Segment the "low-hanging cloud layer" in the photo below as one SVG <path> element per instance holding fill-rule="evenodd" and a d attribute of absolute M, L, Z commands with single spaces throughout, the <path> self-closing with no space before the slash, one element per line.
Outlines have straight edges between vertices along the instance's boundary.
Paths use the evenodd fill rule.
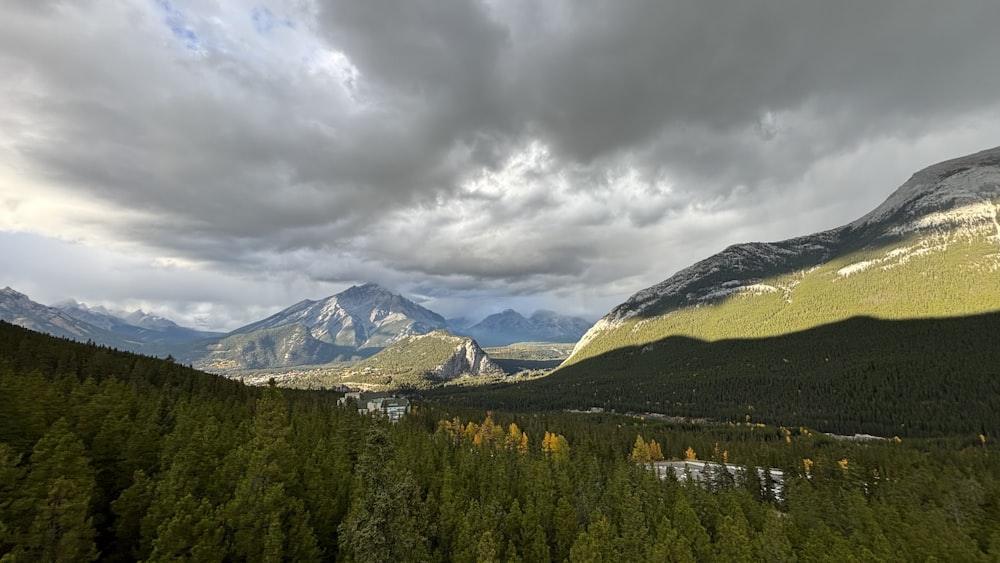
<path fill-rule="evenodd" d="M 231 328 L 300 299 L 323 297 L 356 282 L 376 280 L 448 315 L 483 315 L 507 307 L 547 307 L 596 318 L 627 296 L 734 242 L 785 238 L 847 223 L 869 211 L 919 167 L 1000 144 L 1000 77 L 995 60 L 1000 50 L 1000 4 L 993 0 L 706 1 L 574 0 L 297 0 L 292 2 L 224 0 L 15 0 L 5 3 L 0 32 L 0 285 L 11 285 L 42 301 L 73 297 L 95 305 L 142 306 L 209 328 Z"/>

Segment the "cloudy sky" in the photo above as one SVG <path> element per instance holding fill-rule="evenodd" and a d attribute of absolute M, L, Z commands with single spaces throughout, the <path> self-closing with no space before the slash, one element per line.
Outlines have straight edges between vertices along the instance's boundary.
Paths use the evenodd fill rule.
<path fill-rule="evenodd" d="M 5 0 L 0 21 L 0 281 L 46 304 L 69 298 L 121 308 L 142 307 L 191 325 L 227 330 L 306 298 L 325 297 L 358 282 L 376 281 L 448 316 L 476 317 L 512 306 L 527 314 L 540 306 L 596 319 L 629 295 L 732 243 L 786 238 L 840 225 L 867 213 L 919 167 L 1000 144 L 1000 3 L 995 0 L 669 0 Z"/>

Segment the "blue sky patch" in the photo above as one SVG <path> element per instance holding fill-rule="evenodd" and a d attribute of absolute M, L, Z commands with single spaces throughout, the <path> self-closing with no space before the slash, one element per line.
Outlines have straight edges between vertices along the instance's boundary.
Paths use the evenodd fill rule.
<path fill-rule="evenodd" d="M 262 35 L 265 35 L 272 31 L 275 26 L 276 22 L 273 14 L 269 8 L 258 6 L 253 9 L 251 16 L 255 28 L 258 33 Z"/>
<path fill-rule="evenodd" d="M 154 3 L 161 9 L 164 14 L 164 22 L 175 37 L 181 40 L 186 48 L 190 50 L 200 50 L 201 46 L 198 36 L 192 28 L 186 24 L 183 14 L 167 0 L 154 0 Z"/>

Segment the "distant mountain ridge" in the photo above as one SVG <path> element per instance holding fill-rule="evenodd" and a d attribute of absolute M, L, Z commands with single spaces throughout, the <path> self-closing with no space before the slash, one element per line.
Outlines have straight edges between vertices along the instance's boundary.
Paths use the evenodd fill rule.
<path fill-rule="evenodd" d="M 0 319 L 22 327 L 60 337 L 84 342 L 88 340 L 101 344 L 113 346 L 125 346 L 126 342 L 109 330 L 76 318 L 57 308 L 43 305 L 32 300 L 26 295 L 6 286 L 0 293 Z"/>
<path fill-rule="evenodd" d="M 114 312 L 102 307 L 89 307 L 85 304 L 73 301 L 57 305 L 57 308 L 73 318 L 86 322 L 118 335 L 126 340 L 144 343 L 167 344 L 180 344 L 197 340 L 222 336 L 223 333 L 198 330 L 181 326 L 171 320 L 139 310 L 128 312 Z"/>
<path fill-rule="evenodd" d="M 226 333 L 208 332 L 180 326 L 168 319 L 139 310 L 125 312 L 69 301 L 51 307 L 31 301 L 28 297 L 10 288 L 0 291 L 0 318 L 34 330 L 81 341 L 90 341 L 120 349 L 164 357 L 168 355 L 202 369 L 221 372 L 275 369 L 353 361 L 365 358 L 410 337 L 448 329 L 464 337 L 482 338 L 485 346 L 531 341 L 554 342 L 575 342 L 590 325 L 586 320 L 540 309 L 527 319 L 511 309 L 491 316 L 473 326 L 468 320 L 457 318 L 450 321 L 465 328 L 451 327 L 441 315 L 373 283 L 365 283 L 320 300 L 304 300 L 266 318 Z"/>
<path fill-rule="evenodd" d="M 6 286 L 0 293 L 0 319 L 40 332 L 84 342 L 88 341 L 124 350 L 162 356 L 170 354 L 170 347 L 202 339 L 220 336 L 220 333 L 202 331 L 180 326 L 170 320 L 140 311 L 129 313 L 114 313 L 102 307 L 91 307 L 73 301 L 53 307 L 35 302 L 26 295 Z"/>
<path fill-rule="evenodd" d="M 575 342 L 586 333 L 592 324 L 584 319 L 577 317 L 571 317 L 547 310 L 538 310 L 529 317 L 525 317 L 513 309 L 509 309 L 488 316 L 478 323 L 468 327 L 454 328 L 454 332 L 474 338 L 481 346 L 503 346 L 520 342 Z"/>
<path fill-rule="evenodd" d="M 936 164 L 917 172 L 876 209 L 846 226 L 774 243 L 750 243 L 734 245 L 634 295 L 607 314 L 581 339 L 566 365 L 618 348 L 652 342 L 674 335 L 710 340 L 778 335 L 863 315 L 885 318 L 908 318 L 978 314 L 1000 308 L 1000 147 Z"/>

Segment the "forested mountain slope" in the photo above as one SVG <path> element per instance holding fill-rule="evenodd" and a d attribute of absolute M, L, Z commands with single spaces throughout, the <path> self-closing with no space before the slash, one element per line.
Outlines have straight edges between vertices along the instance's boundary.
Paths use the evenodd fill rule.
<path fill-rule="evenodd" d="M 440 400 L 486 408 L 528 410 L 605 408 L 638 413 L 649 412 L 733 422 L 749 420 L 792 426 L 802 425 L 842 434 L 869 433 L 887 437 L 933 436 L 973 432 L 1000 433 L 1000 345 L 1000 312 L 967 317 L 938 319 L 886 320 L 860 317 L 791 334 L 763 338 L 705 341 L 677 336 L 613 350 L 563 367 L 546 377 L 513 385 L 451 391 Z"/>
<path fill-rule="evenodd" d="M 640 345 L 676 335 L 708 340 L 770 336 L 798 331 L 857 316 L 901 319 L 969 315 L 1000 309 L 1000 147 L 941 163 L 918 172 L 870 214 L 844 227 L 776 243 L 751 243 L 732 246 L 650 288 L 640 291 L 606 315 L 582 338 L 567 365 L 623 347 Z"/>

